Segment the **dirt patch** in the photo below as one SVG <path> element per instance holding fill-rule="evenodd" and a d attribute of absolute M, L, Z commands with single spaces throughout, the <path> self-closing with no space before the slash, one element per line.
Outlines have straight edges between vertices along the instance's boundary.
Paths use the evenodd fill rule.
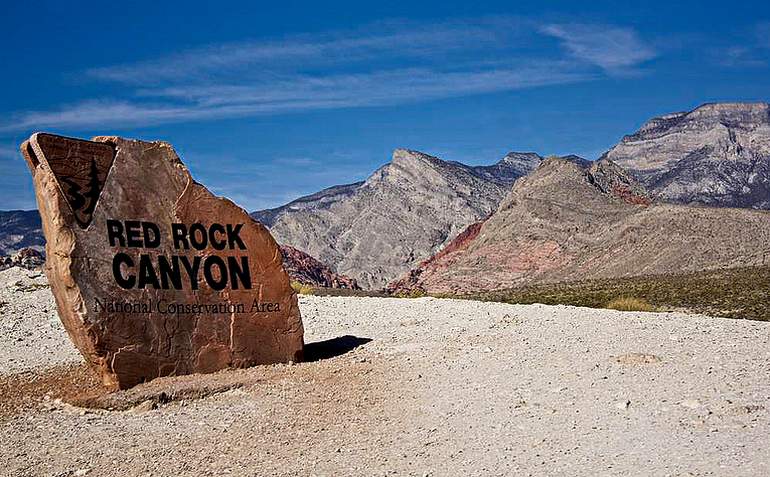
<path fill-rule="evenodd" d="M 73 364 L 71 365 L 60 365 L 38 373 L 26 373 L 0 376 L 0 420 L 8 418 L 30 409 L 37 408 L 41 402 L 60 400 L 64 402 L 74 401 L 88 395 L 95 395 L 99 393 L 104 393 L 97 376 L 84 364 Z"/>
<path fill-rule="evenodd" d="M 195 374 L 182 376 L 158 378 L 125 390 L 110 392 L 102 386 L 96 374 L 86 365 L 61 365 L 34 373 L 26 373 L 0 377 L 0 419 L 8 418 L 39 407 L 41 403 L 51 403 L 52 407 L 68 405 L 80 408 L 114 411 L 126 411 L 140 406 L 144 409 L 152 409 L 162 405 L 177 401 L 201 399 L 232 390 L 250 387 L 269 381 L 273 382 L 291 376 L 311 376 L 315 379 L 321 377 L 311 374 L 321 366 L 315 363 L 342 355 L 372 340 L 346 335 L 337 338 L 311 343 L 306 346 L 307 362 L 302 365 L 278 365 L 260 366 L 244 369 L 230 369 L 210 374 Z"/>

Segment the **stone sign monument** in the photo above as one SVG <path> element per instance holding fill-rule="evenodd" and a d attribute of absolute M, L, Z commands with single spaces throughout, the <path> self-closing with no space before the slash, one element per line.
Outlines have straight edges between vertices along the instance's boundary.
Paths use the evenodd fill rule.
<path fill-rule="evenodd" d="M 64 327 L 88 363 L 99 372 L 104 385 L 112 389 L 126 388 L 160 376 L 213 372 L 222 368 L 300 360 L 303 348 L 303 328 L 296 298 L 282 265 L 281 251 L 267 230 L 231 201 L 213 195 L 194 179 L 169 144 L 101 136 L 90 142 L 37 132 L 22 145 L 22 151 L 31 170 L 46 241 L 46 271 Z"/>

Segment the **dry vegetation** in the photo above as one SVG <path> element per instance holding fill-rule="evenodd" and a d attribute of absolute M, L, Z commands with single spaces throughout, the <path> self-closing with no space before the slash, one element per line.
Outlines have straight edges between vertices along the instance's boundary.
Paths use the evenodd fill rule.
<path fill-rule="evenodd" d="M 606 308 L 621 311 L 637 311 L 648 312 L 655 311 L 654 307 L 642 299 L 631 297 L 622 297 L 610 301 L 606 306 Z"/>
<path fill-rule="evenodd" d="M 767 306 L 770 301 L 770 266 L 715 270 L 686 274 L 674 274 L 624 278 L 600 279 L 563 283 L 531 285 L 520 288 L 477 293 L 467 295 L 427 294 L 419 290 L 410 294 L 398 294 L 396 298 L 417 298 L 428 295 L 444 298 L 461 298 L 477 300 L 524 304 L 539 303 L 553 305 L 559 304 L 597 308 L 607 308 L 625 311 L 684 311 L 722 317 L 770 321 L 770 310 Z M 298 293 L 325 296 L 369 296 L 384 297 L 389 295 L 382 291 L 315 288 L 294 283 L 292 285 Z"/>
<path fill-rule="evenodd" d="M 675 274 L 638 277 L 590 280 L 577 282 L 535 285 L 514 289 L 468 295 L 463 298 L 524 304 L 533 303 L 556 304 L 640 311 L 685 311 L 723 317 L 770 321 L 770 309 L 767 305 L 770 301 L 770 266 L 707 271 L 689 274 Z"/>
<path fill-rule="evenodd" d="M 301 283 L 297 281 L 291 281 L 291 286 L 294 291 L 298 294 L 303 295 L 310 295 L 314 294 L 315 287 L 310 285 Z"/>

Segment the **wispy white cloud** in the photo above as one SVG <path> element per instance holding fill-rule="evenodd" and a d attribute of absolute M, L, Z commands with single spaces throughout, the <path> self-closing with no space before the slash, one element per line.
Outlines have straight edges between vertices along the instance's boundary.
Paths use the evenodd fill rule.
<path fill-rule="evenodd" d="M 276 40 L 211 45 L 149 60 L 89 69 L 85 75 L 99 82 L 120 84 L 124 93 L 98 99 L 91 98 L 52 109 L 19 112 L 6 123 L 0 123 L 0 132 L 48 127 L 74 128 L 140 126 L 195 120 L 275 114 L 325 109 L 385 106 L 594 80 L 602 75 L 595 65 L 612 74 L 623 72 L 656 55 L 632 30 L 618 27 L 587 25 L 540 25 L 530 20 L 506 17 L 476 19 L 427 24 L 398 21 L 369 26 L 353 31 L 294 36 Z M 558 38 L 569 54 L 555 53 L 547 47 L 549 36 Z"/>
<path fill-rule="evenodd" d="M 760 68 L 770 66 L 770 22 L 759 22 L 751 28 L 743 29 L 738 37 L 741 41 L 737 43 L 735 37 L 729 40 L 733 43 L 724 44 L 708 49 L 708 58 L 713 64 L 728 68 Z"/>
<path fill-rule="evenodd" d="M 403 21 L 390 21 L 369 25 L 353 31 L 320 33 L 312 35 L 294 35 L 279 40 L 242 42 L 210 45 L 145 61 L 93 68 L 85 73 L 96 79 L 141 85 L 206 79 L 212 76 L 221 77 L 231 73 L 242 74 L 245 70 L 251 73 L 265 69 L 271 72 L 302 69 L 344 65 L 365 61 L 382 61 L 411 58 L 422 61 L 441 58 L 451 54 L 512 47 L 510 40 L 524 30 L 525 21 L 509 17 L 498 17 L 425 24 Z"/>
<path fill-rule="evenodd" d="M 642 40 L 634 29 L 629 28 L 605 25 L 579 24 L 550 24 L 542 27 L 540 31 L 561 40 L 563 47 L 574 57 L 596 65 L 610 73 L 626 73 L 630 68 L 652 59 L 657 56 L 656 51 Z"/>
<path fill-rule="evenodd" d="M 313 76 L 297 75 L 270 82 L 245 85 L 182 85 L 139 92 L 140 96 L 158 99 L 156 103 L 140 101 L 87 101 L 52 111 L 31 111 L 19 115 L 11 124 L 0 126 L 0 130 L 21 129 L 33 127 L 76 127 L 154 124 L 208 118 L 218 118 L 270 114 L 323 109 L 394 105 L 436 99 L 527 88 L 589 80 L 593 76 L 589 73 L 577 71 L 562 62 L 532 64 L 516 68 L 442 72 L 432 69 L 418 68 L 346 75 Z"/>

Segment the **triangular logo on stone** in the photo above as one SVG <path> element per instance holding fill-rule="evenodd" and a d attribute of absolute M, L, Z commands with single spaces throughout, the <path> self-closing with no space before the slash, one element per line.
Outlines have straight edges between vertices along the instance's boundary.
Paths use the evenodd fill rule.
<path fill-rule="evenodd" d="M 98 199 L 103 188 L 109 171 L 114 161 L 114 151 L 112 146 L 106 143 L 82 140 L 41 133 L 33 135 L 30 141 L 37 160 L 46 163 L 50 168 L 79 225 L 84 228 L 90 224 Z"/>

